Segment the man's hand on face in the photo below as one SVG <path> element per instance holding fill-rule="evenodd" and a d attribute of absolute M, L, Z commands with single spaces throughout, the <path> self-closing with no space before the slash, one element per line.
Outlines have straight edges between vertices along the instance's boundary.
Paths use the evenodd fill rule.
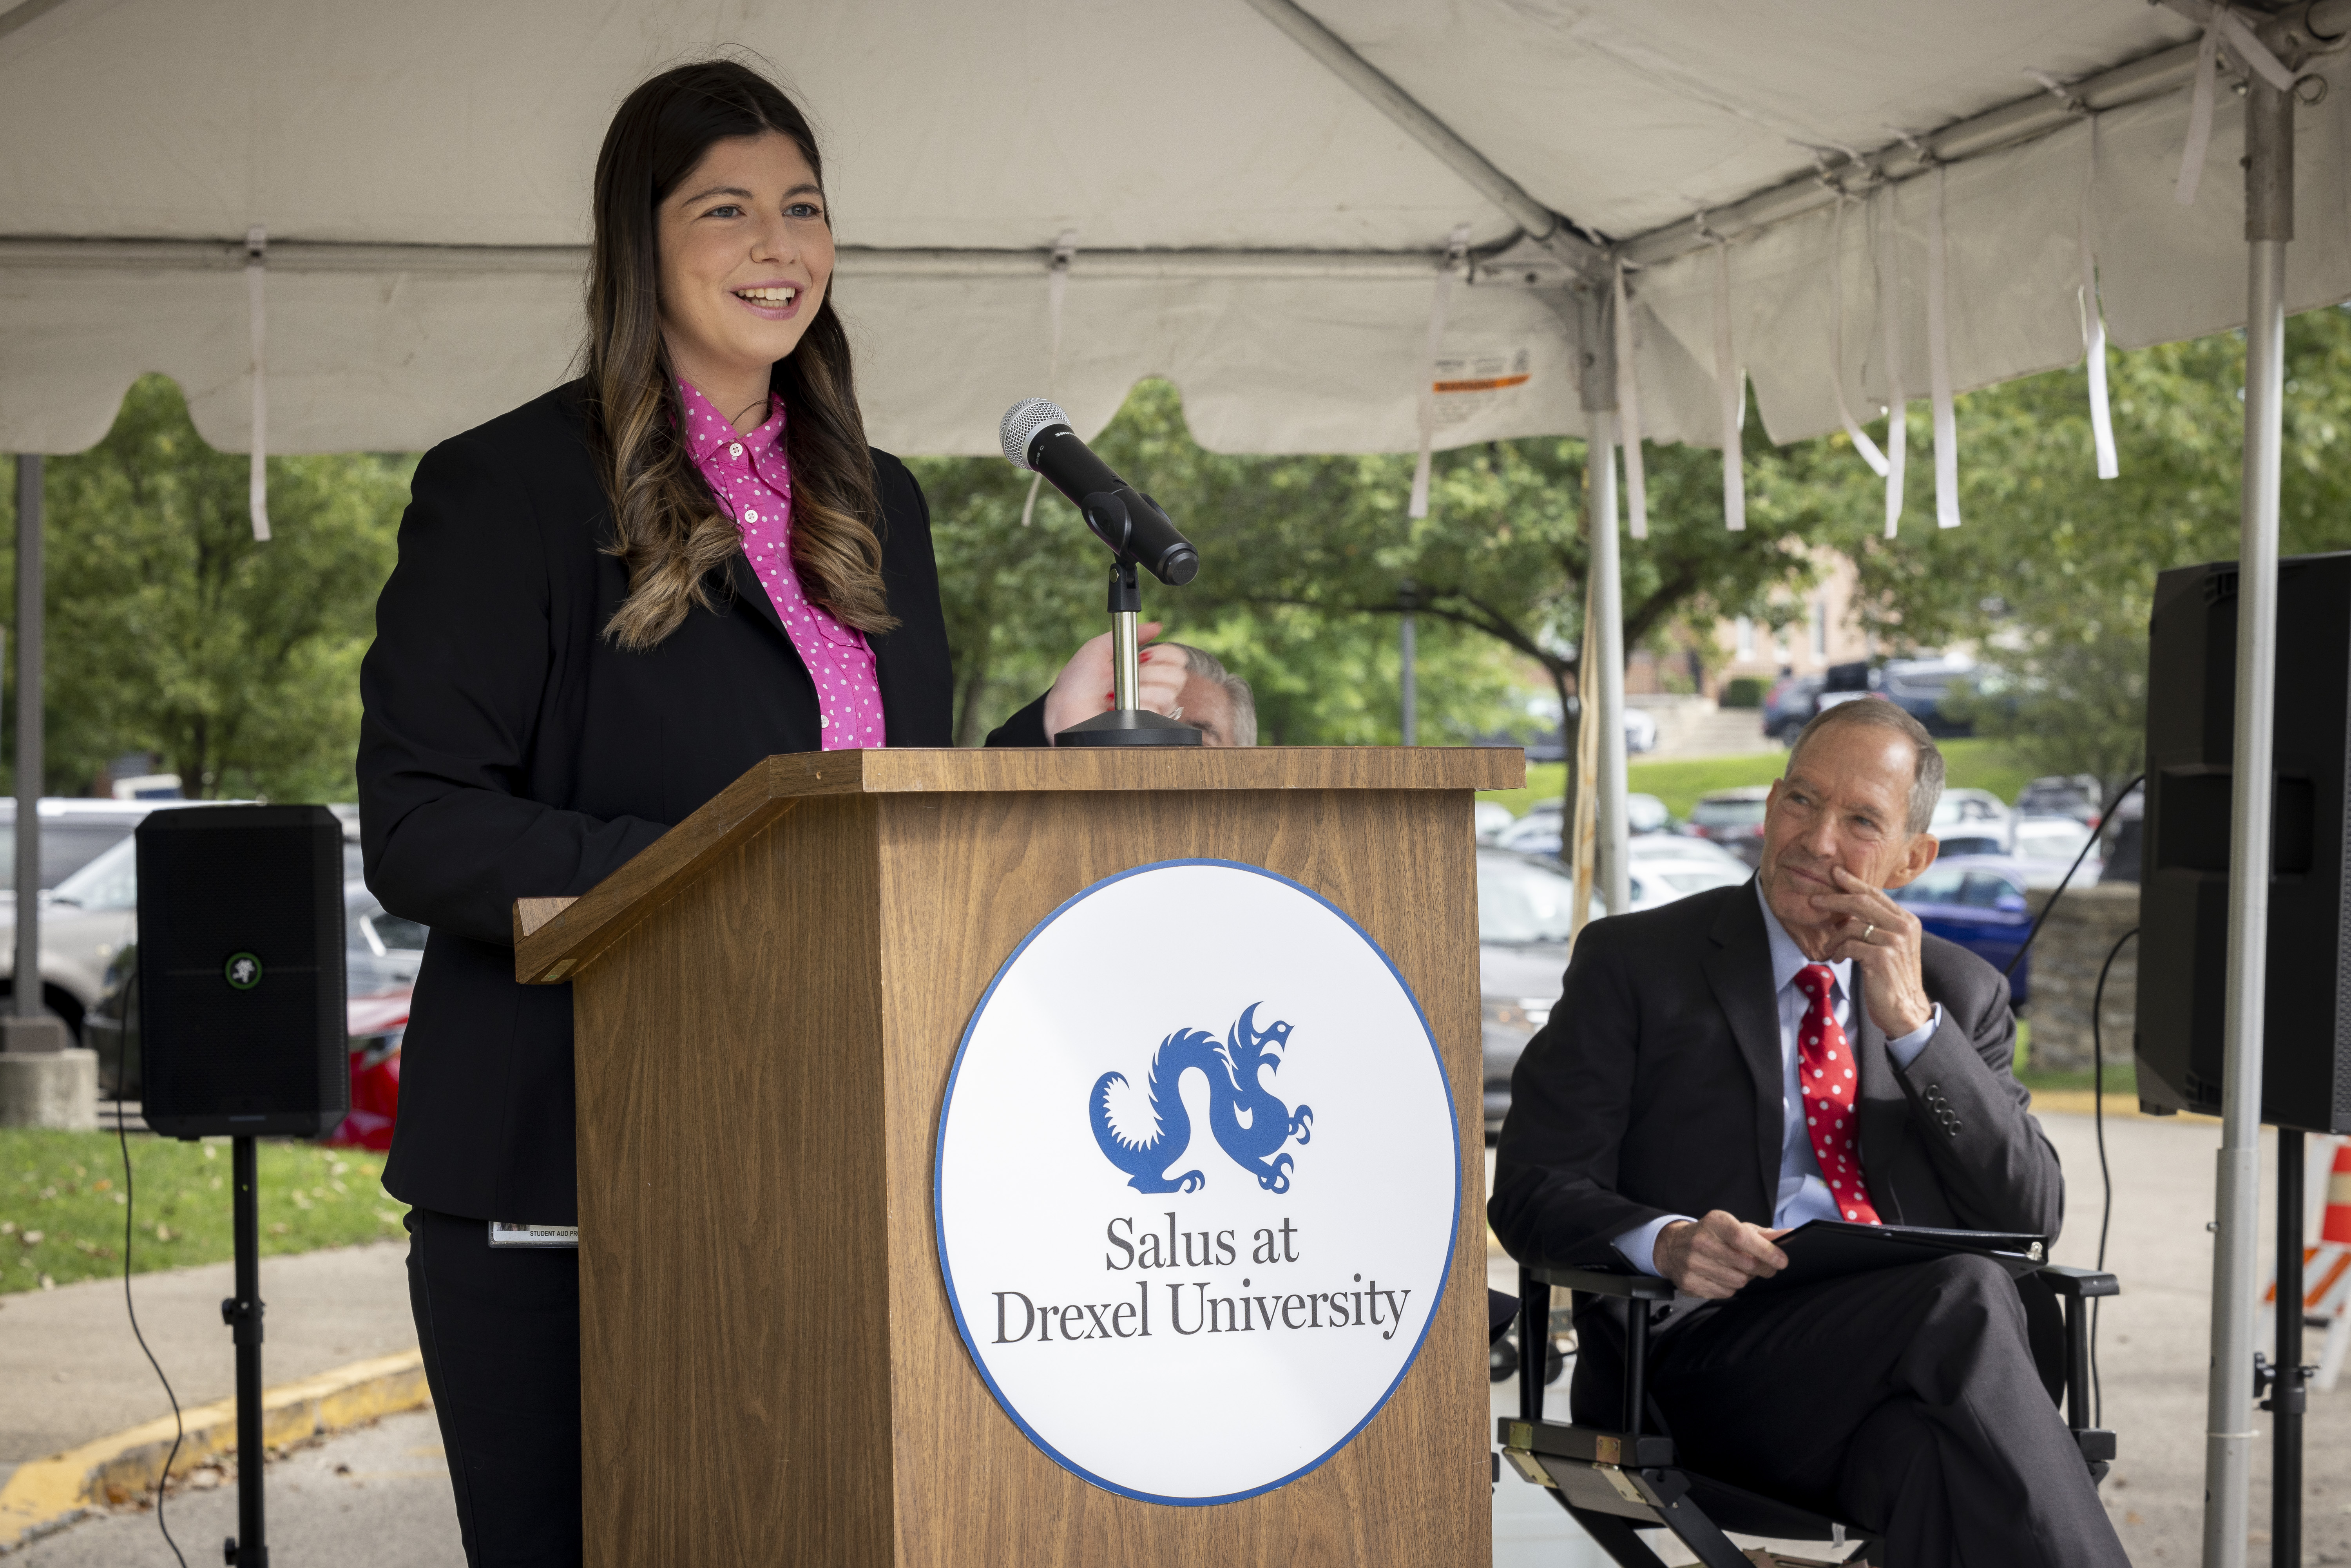
<path fill-rule="evenodd" d="M 1904 906 L 1840 865 L 1831 869 L 1840 893 L 1818 894 L 1811 900 L 1816 908 L 1839 919 L 1828 956 L 1831 961 L 1852 958 L 1858 972 L 1860 995 L 1871 1018 L 1888 1040 L 1899 1040 L 1927 1024 L 1933 1018 L 1933 1004 L 1924 990 L 1921 953 L 1923 927 L 1918 918 Z"/>
<path fill-rule="evenodd" d="M 1765 1228 L 1740 1220 L 1725 1210 L 1713 1210 L 1698 1221 L 1676 1221 L 1661 1228 L 1654 1246 L 1654 1263 L 1659 1274 L 1685 1293 L 1709 1300 L 1728 1299 L 1752 1279 L 1775 1274 L 1789 1262 L 1786 1254 L 1772 1243 L 1786 1231 Z"/>

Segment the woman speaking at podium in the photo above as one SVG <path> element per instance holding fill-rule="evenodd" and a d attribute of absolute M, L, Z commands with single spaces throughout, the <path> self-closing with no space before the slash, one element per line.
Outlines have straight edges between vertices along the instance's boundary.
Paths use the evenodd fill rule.
<path fill-rule="evenodd" d="M 421 461 L 361 678 L 364 715 L 358 764 L 367 880 L 388 908 L 432 927 L 403 1049 L 403 1100 L 384 1185 L 410 1205 L 412 1301 L 470 1563 L 578 1563 L 581 1553 L 577 1250 L 491 1244 L 495 1228 L 576 1224 L 571 1003 L 568 987 L 520 987 L 513 977 L 511 904 L 520 896 L 584 894 L 767 755 L 819 749 L 951 744 L 950 663 L 924 497 L 901 462 L 867 446 L 832 282 L 834 250 L 818 147 L 802 112 L 755 70 L 723 60 L 673 68 L 639 87 L 617 110 L 596 165 L 583 377 L 434 449 Z M 1039 716 L 1000 738 L 1030 746 L 1109 705 L 1109 651 L 1099 637 L 1071 660 Z M 1170 650 L 1144 666 L 1144 706 L 1174 706 L 1185 661 Z"/>

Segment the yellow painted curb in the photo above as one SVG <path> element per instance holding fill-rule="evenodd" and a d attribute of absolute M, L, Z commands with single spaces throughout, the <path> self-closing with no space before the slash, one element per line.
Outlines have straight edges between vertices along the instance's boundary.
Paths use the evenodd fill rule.
<path fill-rule="evenodd" d="M 50 1458 L 21 1465 L 0 1489 L 0 1544 L 14 1545 L 89 1508 L 126 1501 L 153 1488 L 173 1447 L 175 1423 L 167 1416 L 86 1444 Z M 273 1447 L 328 1433 L 390 1414 L 423 1407 L 431 1402 L 419 1350 L 348 1364 L 264 1393 L 264 1440 Z M 174 1476 L 236 1451 L 235 1403 L 229 1398 L 183 1412 L 184 1437 L 172 1464 Z"/>
<path fill-rule="evenodd" d="M 2032 1091 L 2032 1111 L 2092 1115 L 2095 1109 L 2096 1096 L 2092 1090 L 2085 1089 L 2046 1089 Z M 2109 1118 L 2144 1118 L 2135 1094 L 2124 1094 L 2110 1091 L 2105 1097 L 2105 1114 Z M 2168 1120 L 2183 1122 L 2201 1122 L 2218 1120 L 2193 1113 L 2183 1113 Z"/>

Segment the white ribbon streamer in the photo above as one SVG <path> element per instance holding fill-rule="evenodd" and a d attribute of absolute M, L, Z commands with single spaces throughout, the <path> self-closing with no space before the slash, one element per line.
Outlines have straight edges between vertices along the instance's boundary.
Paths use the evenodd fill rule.
<path fill-rule="evenodd" d="M 249 511 L 254 539 L 264 543 L 272 538 L 268 518 L 266 458 L 266 323 L 265 291 L 266 236 L 265 225 L 254 225 L 248 229 L 246 270 L 249 319 L 252 404 L 249 485 Z"/>
<path fill-rule="evenodd" d="M 1625 283 L 1625 267 L 1619 259 L 1614 276 L 1614 381 L 1625 476 L 1625 486 L 1632 538 L 1644 541 L 1648 536 L 1645 476 L 1634 328 Z"/>
<path fill-rule="evenodd" d="M 2100 305 L 2093 231 L 2093 207 L 2095 182 L 2096 122 L 2094 118 L 2088 124 L 2089 141 L 2079 219 L 2079 250 L 2082 271 L 2081 305 L 2092 425 L 2098 478 L 2105 480 L 2118 477 L 2118 461 L 2112 423 L 2107 381 L 2107 340 Z"/>
<path fill-rule="evenodd" d="M 1743 482 L 1743 456 L 1740 435 L 1744 398 L 1744 381 L 1735 360 L 1731 320 L 1730 279 L 1727 243 L 1718 238 L 1714 308 L 1714 344 L 1721 426 L 1723 500 L 1726 527 L 1729 531 L 1743 531 L 1746 525 Z"/>
<path fill-rule="evenodd" d="M 1945 529 L 1960 526 L 1955 409 L 1949 370 L 1948 342 L 1945 203 L 1945 167 L 1938 163 L 1933 171 L 1928 235 L 1928 329 L 1937 516 L 1938 525 Z"/>
<path fill-rule="evenodd" d="M 1425 518 L 1427 515 L 1437 413 L 1435 376 L 1445 329 L 1450 290 L 1456 271 L 1466 254 L 1470 227 L 1465 224 L 1454 229 L 1448 238 L 1447 257 L 1435 282 L 1424 366 L 1419 392 L 1419 447 L 1407 510 L 1410 519 Z"/>
<path fill-rule="evenodd" d="M 1842 236 L 1847 199 L 1840 193 L 1835 202 L 1832 257 L 1833 330 L 1833 382 L 1839 418 L 1855 450 L 1875 474 L 1883 479 L 1888 470 L 1888 460 L 1855 418 L 1848 403 L 1844 381 L 1844 304 L 1843 282 L 1844 248 Z"/>
<path fill-rule="evenodd" d="M 2189 124 L 2175 190 L 2175 202 L 2191 206 L 2196 199 L 2210 134 L 2217 85 L 2219 48 L 2224 38 L 2245 65 L 2281 92 L 2292 90 L 2296 78 L 2260 39 L 2252 27 L 2229 4 L 2211 5 L 2199 47 L 2193 79 Z"/>
<path fill-rule="evenodd" d="M 1903 509 L 1907 461 L 1907 391 L 1904 380 L 1900 300 L 1899 230 L 1896 186 L 1887 185 L 1881 195 L 1880 245 L 1878 257 L 1880 312 L 1886 387 L 1887 433 L 1884 537 L 1896 538 Z"/>

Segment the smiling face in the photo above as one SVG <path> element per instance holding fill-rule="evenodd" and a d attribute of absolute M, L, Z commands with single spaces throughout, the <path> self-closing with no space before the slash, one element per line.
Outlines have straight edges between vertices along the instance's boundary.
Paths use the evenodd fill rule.
<path fill-rule="evenodd" d="M 1932 863 L 1938 846 L 1932 835 L 1909 832 L 1907 814 L 1918 757 L 1911 741 L 1896 730 L 1853 723 L 1826 728 L 1806 741 L 1792 758 L 1785 776 L 1772 786 L 1767 807 L 1760 878 L 1770 906 L 1799 946 L 1811 954 L 1836 924 L 1839 916 L 1814 904 L 1815 896 L 1837 892 L 1831 868 L 1841 865 L 1870 888 L 1906 885 Z"/>
<path fill-rule="evenodd" d="M 747 429 L 766 419 L 770 367 L 794 351 L 822 301 L 834 263 L 834 246 L 822 193 L 808 160 L 791 138 L 769 132 L 716 141 L 659 207 L 657 214 L 661 322 L 673 369 L 733 418 L 757 413 Z"/>

